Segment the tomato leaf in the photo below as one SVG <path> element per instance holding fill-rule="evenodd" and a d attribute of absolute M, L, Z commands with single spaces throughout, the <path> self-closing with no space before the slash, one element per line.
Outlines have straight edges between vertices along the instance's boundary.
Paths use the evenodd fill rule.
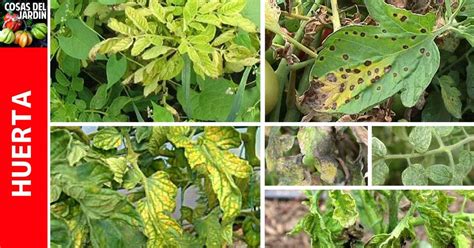
<path fill-rule="evenodd" d="M 439 51 L 433 40 L 435 36 L 433 29 L 436 18 L 435 14 L 419 15 L 387 4 L 383 1 L 371 1 L 365 0 L 370 15 L 378 22 L 379 26 L 364 26 L 354 25 L 341 28 L 326 39 L 311 72 L 311 86 L 299 100 L 302 105 L 318 112 L 332 112 L 352 114 L 361 112 L 401 91 L 401 98 L 404 105 L 408 107 L 414 106 L 430 82 L 439 65 Z"/>
<path fill-rule="evenodd" d="M 414 149 L 418 152 L 422 153 L 427 151 L 430 146 L 432 138 L 432 128 L 430 127 L 417 126 L 412 129 L 412 130 L 409 135 L 409 143 L 413 145 Z"/>
<path fill-rule="evenodd" d="M 402 179 L 403 185 L 407 186 L 410 185 L 416 185 L 421 186 L 428 185 L 428 179 L 426 176 L 426 172 L 424 167 L 420 164 L 414 164 L 412 165 L 411 165 L 402 172 Z"/>
<path fill-rule="evenodd" d="M 67 27 L 71 30 L 71 37 L 63 36 L 62 35 L 58 37 L 59 45 L 62 50 L 70 56 L 77 59 L 87 59 L 90 49 L 100 41 L 97 35 L 92 31 L 81 21 L 77 19 L 71 19 L 66 22 Z"/>

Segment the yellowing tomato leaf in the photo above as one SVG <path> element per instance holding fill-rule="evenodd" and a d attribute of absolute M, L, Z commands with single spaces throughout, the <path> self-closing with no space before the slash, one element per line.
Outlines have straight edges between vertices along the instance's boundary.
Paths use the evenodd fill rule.
<path fill-rule="evenodd" d="M 228 150 L 240 146 L 241 142 L 240 134 L 233 127 L 205 127 L 203 136 L 196 141 L 192 141 L 188 137 L 183 135 L 183 130 L 176 130 L 176 127 L 171 127 L 168 134 L 168 138 L 176 147 L 185 149 L 185 155 L 192 169 L 206 174 L 209 178 L 212 184 L 212 188 L 218 199 L 223 212 L 222 223 L 224 230 L 224 236 L 229 238 L 229 232 L 232 233 L 232 224 L 234 219 L 240 212 L 242 201 L 241 191 L 236 184 L 233 177 L 242 178 L 249 178 L 252 172 L 252 168 L 247 161 L 243 160 Z M 230 243 L 232 241 L 227 238 L 226 241 Z"/>
<path fill-rule="evenodd" d="M 399 9 L 382 1 L 371 1 L 365 0 L 370 15 L 378 22 L 378 26 L 368 26 L 354 25 L 343 27 L 328 37 L 324 42 L 324 47 L 319 53 L 311 72 L 311 87 L 299 98 L 299 103 L 305 108 L 318 112 L 333 112 L 351 114 L 362 112 L 399 92 L 404 105 L 410 107 L 415 104 L 430 82 L 439 65 L 439 52 L 434 41 L 435 34 L 433 33 L 436 17 L 433 13 L 422 15 L 415 14 L 403 9 Z"/>

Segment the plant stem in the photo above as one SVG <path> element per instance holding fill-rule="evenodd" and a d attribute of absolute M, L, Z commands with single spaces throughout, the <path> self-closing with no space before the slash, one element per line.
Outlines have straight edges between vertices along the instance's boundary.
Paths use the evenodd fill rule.
<path fill-rule="evenodd" d="M 447 150 L 451 151 L 463 145 L 474 141 L 474 137 L 468 137 L 458 142 L 458 143 L 443 147 L 438 148 L 434 150 L 432 150 L 422 154 L 418 153 L 406 154 L 395 154 L 387 155 L 383 158 L 386 160 L 395 159 L 397 159 L 416 158 L 426 156 L 432 155 L 445 152 Z"/>
<path fill-rule="evenodd" d="M 388 203 L 389 207 L 389 221 L 387 229 L 387 233 L 389 233 L 397 226 L 398 222 L 398 216 L 399 202 L 398 191 L 394 191 L 394 190 L 390 192 Z"/>
<path fill-rule="evenodd" d="M 260 161 L 256 154 L 255 149 L 257 133 L 257 128 L 259 127 L 252 126 L 247 128 L 247 132 L 241 135 L 244 142 L 245 152 L 246 159 L 247 159 L 252 167 L 256 167 L 260 166 Z"/>
<path fill-rule="evenodd" d="M 336 32 L 341 27 L 339 13 L 338 7 L 337 0 L 331 0 L 332 15 L 333 31 L 334 32 Z"/>
<path fill-rule="evenodd" d="M 445 0 L 445 5 L 448 18 L 452 18 L 451 17 L 453 13 L 452 14 L 451 0 Z"/>
<path fill-rule="evenodd" d="M 291 70 L 299 70 L 306 67 L 306 66 L 311 65 L 314 63 L 315 59 L 310 59 L 302 62 L 296 63 L 295 63 L 289 66 Z"/>
<path fill-rule="evenodd" d="M 282 11 L 281 14 L 285 16 L 290 18 L 303 20 L 307 21 L 312 19 L 310 17 L 297 14 L 286 12 L 288 11 Z"/>

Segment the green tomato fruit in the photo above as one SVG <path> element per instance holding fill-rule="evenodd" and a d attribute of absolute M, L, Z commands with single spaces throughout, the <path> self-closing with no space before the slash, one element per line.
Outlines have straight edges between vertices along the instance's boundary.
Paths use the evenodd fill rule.
<path fill-rule="evenodd" d="M 9 28 L 4 28 L 0 33 L 0 42 L 2 42 L 6 44 L 10 44 L 14 42 L 15 40 L 15 35 L 12 30 L 8 29 Z"/>
<path fill-rule="evenodd" d="M 278 79 L 270 64 L 266 61 L 265 62 L 265 113 L 268 114 L 272 111 L 275 106 L 276 106 L 279 92 L 279 84 Z"/>

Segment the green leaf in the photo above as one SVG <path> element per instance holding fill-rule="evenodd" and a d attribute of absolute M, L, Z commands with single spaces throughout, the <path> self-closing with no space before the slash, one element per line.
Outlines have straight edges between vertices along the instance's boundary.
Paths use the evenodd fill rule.
<path fill-rule="evenodd" d="M 387 150 L 385 144 L 377 138 L 373 136 L 372 141 L 372 155 L 376 158 L 382 158 L 386 156 L 387 152 Z"/>
<path fill-rule="evenodd" d="M 107 127 L 98 131 L 94 136 L 92 142 L 93 146 L 104 150 L 116 149 L 122 145 L 122 138 L 123 138 L 119 131 L 115 128 L 111 127 Z"/>
<path fill-rule="evenodd" d="M 168 174 L 162 171 L 158 171 L 150 177 L 143 180 L 142 183 L 145 190 L 146 197 L 137 202 L 137 208 L 145 224 L 144 234 L 148 237 L 147 247 L 151 248 L 155 247 L 172 246 L 177 246 L 177 241 L 183 232 L 180 226 L 169 214 L 169 213 L 173 212 L 176 205 L 175 196 L 176 198 L 177 188 L 169 179 Z"/>
<path fill-rule="evenodd" d="M 198 0 L 188 0 L 185 5 L 183 9 L 183 11 L 184 27 L 185 27 L 190 24 L 196 15 L 198 10 L 199 2 Z"/>
<path fill-rule="evenodd" d="M 156 156 L 159 155 L 159 150 L 164 143 L 168 140 L 167 137 L 167 128 L 165 127 L 153 127 L 151 136 L 149 142 L 148 149 L 151 154 Z"/>
<path fill-rule="evenodd" d="M 148 23 L 145 17 L 142 15 L 135 9 L 131 7 L 126 7 L 125 10 L 125 14 L 130 21 L 139 29 L 144 32 L 148 31 L 149 28 Z"/>
<path fill-rule="evenodd" d="M 432 137 L 432 129 L 431 127 L 421 126 L 417 126 L 412 129 L 412 130 L 409 135 L 409 142 L 414 148 L 417 152 L 423 153 L 427 151 L 430 146 Z"/>
<path fill-rule="evenodd" d="M 415 164 L 411 165 L 402 172 L 402 179 L 403 185 L 407 186 L 411 185 L 420 186 L 428 185 L 428 179 L 426 176 L 426 172 L 424 167 L 420 164 Z"/>
<path fill-rule="evenodd" d="M 106 65 L 107 83 L 107 89 L 109 89 L 123 77 L 127 69 L 127 60 L 125 56 L 120 57 L 122 58 L 117 59 L 116 55 L 112 55 L 108 60 Z"/>
<path fill-rule="evenodd" d="M 260 2 L 258 1 L 246 1 L 246 3 L 245 8 L 242 10 L 241 15 L 245 17 L 252 21 L 257 27 L 258 30 L 260 27 Z"/>
<path fill-rule="evenodd" d="M 222 223 L 225 232 L 232 232 L 232 224 L 234 219 L 240 212 L 242 201 L 242 197 L 241 192 L 234 181 L 233 176 L 240 178 L 249 178 L 252 173 L 252 168 L 247 161 L 243 160 L 229 151 L 228 149 L 240 147 L 241 142 L 240 133 L 231 127 L 205 127 L 203 136 L 197 141 L 193 141 L 181 134 L 184 133 L 174 127 L 169 127 L 168 139 L 177 147 L 185 149 L 185 155 L 191 168 L 205 174 L 211 181 L 213 190 L 216 194 L 223 212 Z M 229 244 L 232 241 L 227 238 L 226 240 Z M 228 234 L 223 236 L 229 237 Z"/>
<path fill-rule="evenodd" d="M 460 16 L 473 17 L 474 15 L 474 1 L 470 0 L 465 0 L 461 2 L 464 4 L 459 7 L 461 8 L 459 14 Z"/>
<path fill-rule="evenodd" d="M 195 221 L 194 224 L 197 232 L 199 236 L 199 238 L 203 240 L 206 247 L 213 248 L 221 248 L 225 244 L 222 235 L 222 228 L 219 221 L 219 211 L 215 211 L 218 209 L 214 209 L 209 215 Z"/>
<path fill-rule="evenodd" d="M 326 225 L 324 220 L 319 211 L 319 207 L 317 199 L 314 195 L 310 197 L 310 213 L 304 216 L 289 233 L 291 235 L 304 231 L 311 237 L 311 243 L 312 247 L 320 247 L 335 248 L 337 247 L 334 243 L 332 239 L 332 234 L 329 227 Z"/>
<path fill-rule="evenodd" d="M 438 80 L 440 81 L 441 91 L 442 98 L 445 106 L 448 112 L 456 118 L 460 119 L 462 116 L 462 105 L 460 97 L 461 95 L 460 91 L 455 87 L 455 83 L 453 79 L 449 76 L 443 76 Z"/>
<path fill-rule="evenodd" d="M 77 59 L 87 59 L 89 52 L 93 46 L 100 42 L 98 36 L 80 20 L 76 19 L 70 19 L 66 22 L 66 26 L 71 30 L 71 37 L 62 36 L 58 36 L 59 45 L 64 52 L 70 56 Z"/>
<path fill-rule="evenodd" d="M 446 137 L 450 135 L 453 131 L 454 130 L 454 126 L 436 126 L 438 127 L 433 127 L 433 131 L 434 131 L 441 137 Z"/>
<path fill-rule="evenodd" d="M 420 214 L 421 218 L 425 221 L 425 226 L 429 239 L 430 243 L 435 247 L 446 247 L 450 245 L 454 235 L 454 231 L 451 222 L 451 218 L 446 218 L 437 206 L 429 204 L 425 204 L 418 206 L 417 210 Z"/>
<path fill-rule="evenodd" d="M 434 182 L 438 184 L 448 184 L 451 180 L 452 177 L 451 172 L 451 168 L 445 165 L 441 164 L 430 165 L 426 170 L 427 176 Z"/>
<path fill-rule="evenodd" d="M 229 0 L 231 1 L 226 1 L 226 3 L 224 4 L 218 9 L 219 13 L 227 15 L 234 15 L 239 13 L 245 8 L 247 1 L 245 0 Z"/>
<path fill-rule="evenodd" d="M 436 16 L 432 13 L 422 16 L 387 4 L 383 1 L 374 1 L 364 0 L 370 15 L 380 24 L 376 26 L 369 26 L 353 25 L 344 27 L 329 36 L 324 42 L 323 48 L 319 53 L 311 72 L 311 86 L 300 99 L 300 104 L 318 112 L 334 112 L 350 114 L 362 112 L 376 104 L 381 102 L 400 91 L 403 104 L 408 107 L 414 106 L 430 82 L 439 66 L 439 51 L 434 41 L 433 27 L 435 26 Z M 353 49 L 358 46 L 362 49 Z"/>
<path fill-rule="evenodd" d="M 380 160 L 379 160 L 375 162 L 373 167 L 372 170 L 372 184 L 375 185 L 383 185 L 385 182 L 389 174 L 389 168 L 385 162 L 386 161 Z"/>
<path fill-rule="evenodd" d="M 122 184 L 123 180 L 123 178 L 128 168 L 127 165 L 127 161 L 125 157 L 111 157 L 104 160 L 114 175 L 114 180 L 120 184 Z"/>
<path fill-rule="evenodd" d="M 333 215 L 332 216 L 342 227 L 347 228 L 355 224 L 359 216 L 359 214 L 356 207 L 356 203 L 354 199 L 350 194 L 339 190 L 329 191 L 329 197 L 331 198 L 332 204 L 334 207 Z"/>
<path fill-rule="evenodd" d="M 126 2 L 126 0 L 98 0 L 99 3 L 106 5 L 116 5 Z"/>
<path fill-rule="evenodd" d="M 166 18 L 165 20 L 166 14 L 166 10 L 161 4 L 159 0 L 150 0 L 149 3 L 149 7 L 155 17 L 162 23 L 166 23 Z"/>
<path fill-rule="evenodd" d="M 466 68 L 466 77 L 467 93 L 469 97 L 469 98 L 474 99 L 474 54 L 472 54 L 467 57 L 468 62 L 468 66 Z"/>
<path fill-rule="evenodd" d="M 50 215 L 50 234 L 51 238 L 50 243 L 51 247 L 55 248 L 66 247 L 70 247 L 71 243 L 71 234 L 69 228 L 67 224 L 63 219 L 57 218 L 53 215 Z"/>
<path fill-rule="evenodd" d="M 137 31 L 131 27 L 121 22 L 114 18 L 110 18 L 108 24 L 107 24 L 109 28 L 118 33 L 128 36 L 133 36 L 133 34 Z"/>
<path fill-rule="evenodd" d="M 72 167 L 74 165 L 87 155 L 88 151 L 88 146 L 81 142 L 76 140 L 72 140 L 67 147 L 68 154 L 67 157 L 69 163 Z"/>
<path fill-rule="evenodd" d="M 165 108 L 159 105 L 154 102 L 152 102 L 153 110 L 153 121 L 156 122 L 174 122 L 174 118 L 172 113 L 170 112 Z"/>
<path fill-rule="evenodd" d="M 92 109 L 96 109 L 98 110 L 104 108 L 107 103 L 108 99 L 107 89 L 107 85 L 104 84 L 99 86 L 96 93 L 92 98 L 90 101 L 90 108 Z"/>
<path fill-rule="evenodd" d="M 395 228 L 388 234 L 378 234 L 373 236 L 368 242 L 364 248 L 382 248 L 380 247 L 395 248 L 400 247 L 401 242 L 406 239 L 410 239 L 415 236 L 413 229 L 412 221 L 414 218 L 413 216 L 414 208 L 412 207 L 399 222 Z"/>

